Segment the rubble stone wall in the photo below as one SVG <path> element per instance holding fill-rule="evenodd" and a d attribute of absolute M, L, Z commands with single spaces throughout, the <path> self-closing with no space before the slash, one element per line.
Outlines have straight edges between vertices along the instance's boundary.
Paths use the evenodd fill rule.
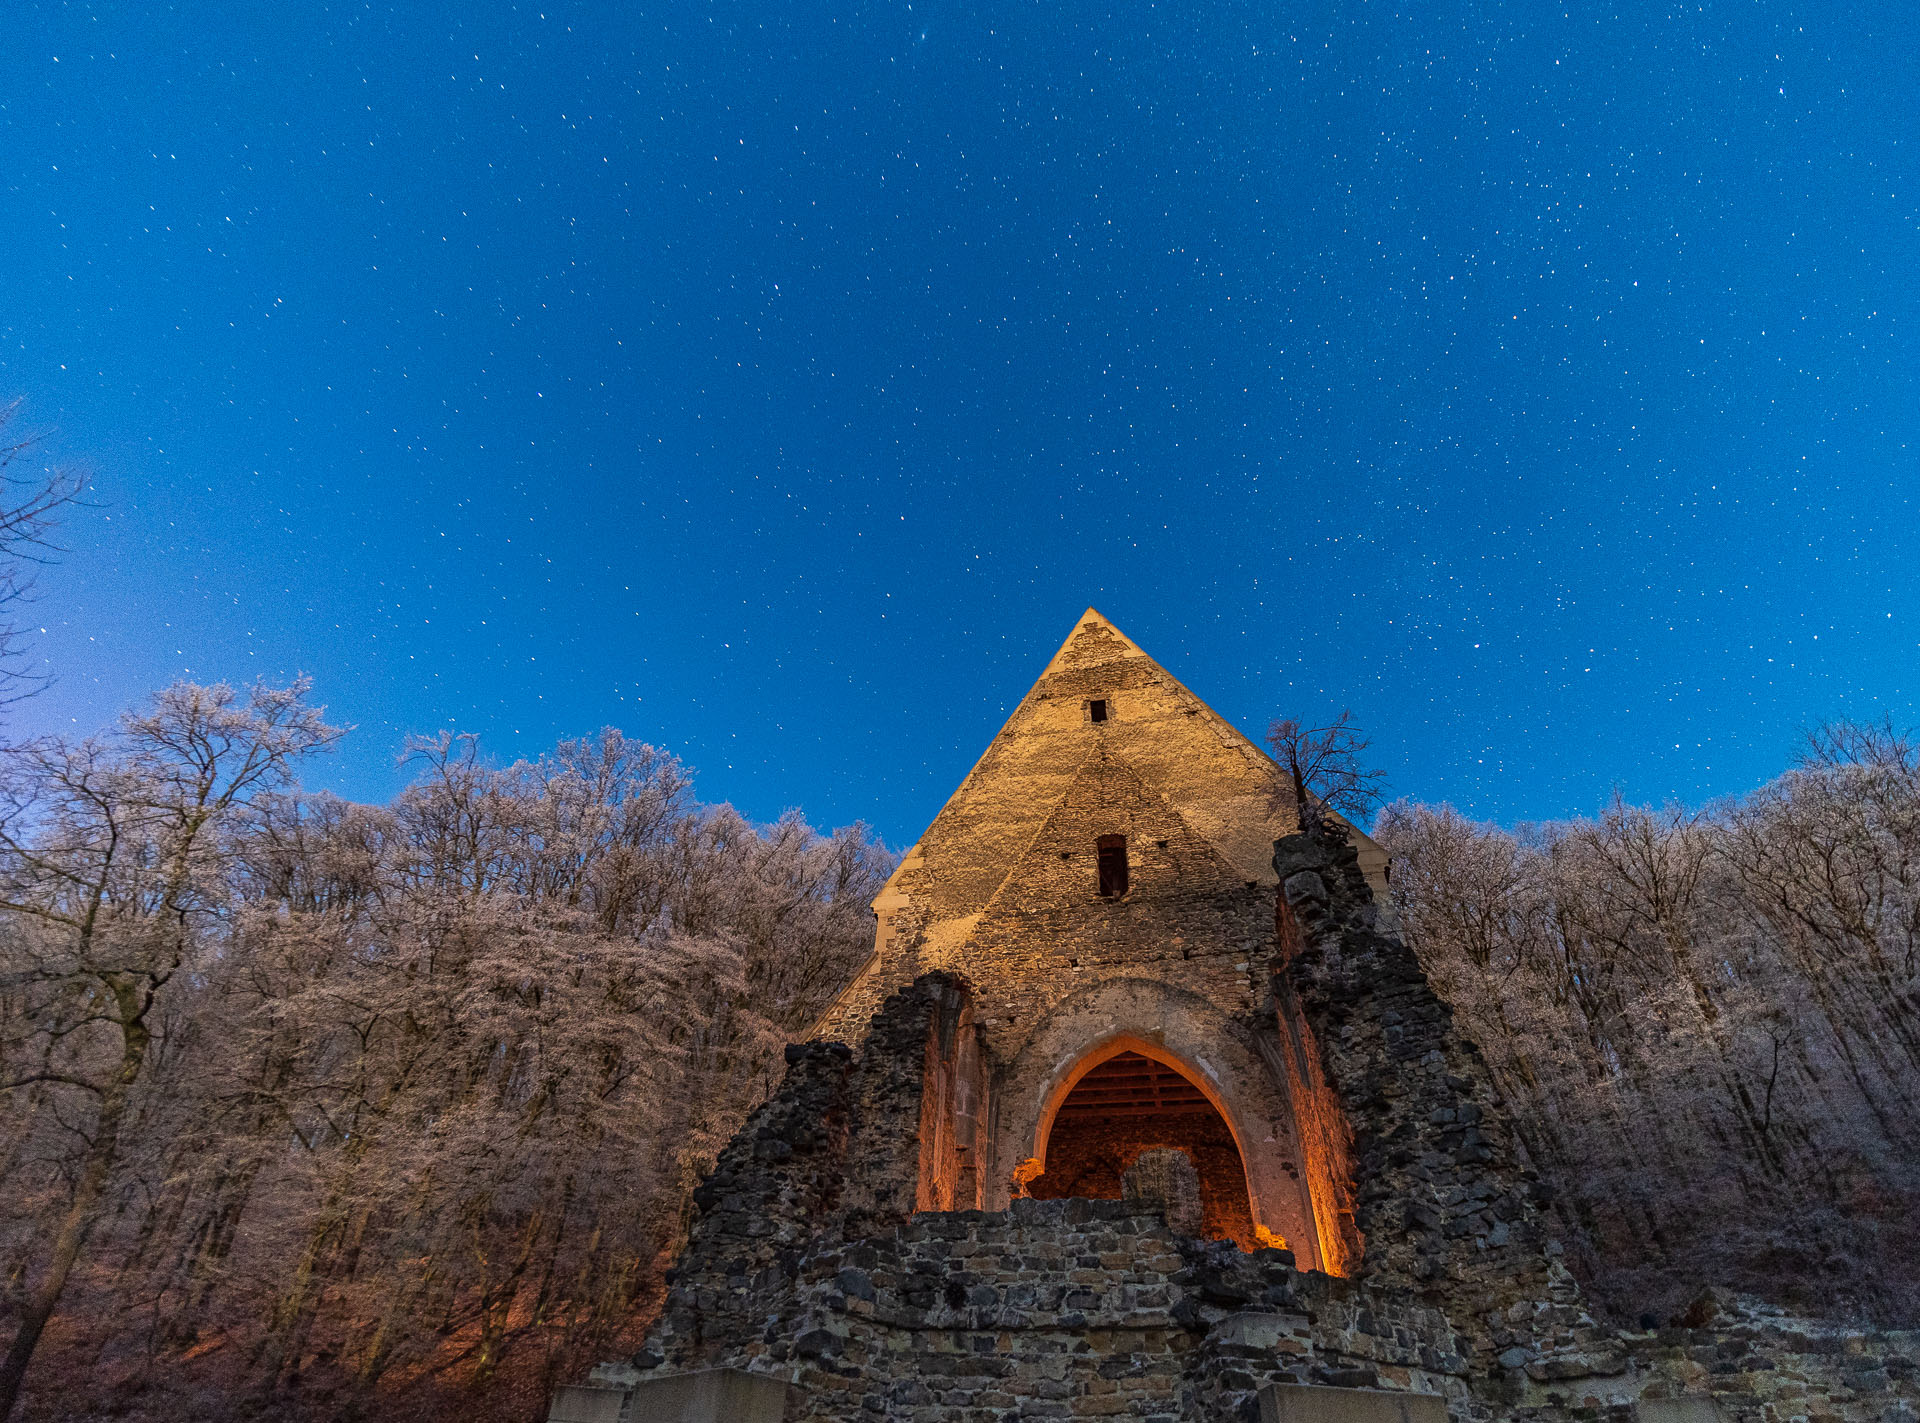
<path fill-rule="evenodd" d="M 1506 1122 L 1504 1105 L 1477 1049 L 1454 1029 L 1451 1010 L 1431 989 L 1411 949 L 1384 926 L 1352 846 L 1336 832 L 1286 837 L 1276 844 L 1275 869 L 1299 940 L 1297 950 L 1277 967 L 1276 1001 L 1294 998 L 1317 1053 L 1316 1075 L 1324 1080 L 1352 1137 L 1347 1164 L 1354 1190 L 1353 1227 L 1361 1252 L 1354 1271 L 1358 1278 L 1407 1284 L 1448 1309 L 1472 1332 L 1483 1362 L 1520 1342 L 1504 1314 L 1514 1300 L 1545 1296 L 1551 1271 L 1540 1187 Z"/>
<path fill-rule="evenodd" d="M 1017 1201 L 1005 1212 L 926 1213 L 871 1240 L 821 1241 L 799 1261 L 776 1296 L 741 1292 L 713 1300 L 713 1308 L 743 1311 L 733 1328 L 710 1332 L 699 1354 L 646 1349 L 637 1362 L 678 1367 L 731 1367 L 789 1377 L 802 1387 L 805 1423 L 866 1417 L 954 1423 L 1001 1416 L 1250 1419 L 1257 1388 L 1274 1380 L 1464 1394 L 1461 1358 L 1443 1315 L 1409 1298 L 1377 1298 L 1328 1276 L 1298 1272 L 1286 1251 L 1243 1254 L 1231 1244 L 1179 1237 L 1134 1201 Z M 595 1379 L 615 1385 L 637 1381 L 642 1369 L 604 1365 Z"/>
<path fill-rule="evenodd" d="M 1253 1423 L 1262 1386 L 1283 1383 L 1438 1394 L 1457 1423 L 1631 1423 L 1639 1399 L 1711 1395 L 1733 1423 L 1911 1423 L 1919 1395 L 1920 1338 L 1761 1316 L 1730 1316 L 1716 1328 L 1574 1339 L 1552 1361 L 1516 1356 L 1485 1370 L 1444 1313 L 1411 1292 L 1296 1270 L 1285 1251 L 1252 1252 L 1178 1236 L 1134 1202 L 1018 1201 L 1006 1212 L 927 1213 L 867 1241 L 820 1240 L 796 1262 L 783 1291 L 754 1300 L 723 1348 L 704 1351 L 697 1367 L 729 1366 L 788 1379 L 799 1385 L 789 1423 L 884 1419 L 915 1423 L 976 1423 L 1007 1417 Z M 602 1366 L 594 1382 L 618 1390 L 657 1372 L 625 1364 Z"/>
<path fill-rule="evenodd" d="M 843 1043 L 821 1042 L 788 1046 L 784 1081 L 721 1153 L 712 1175 L 694 1192 L 695 1224 L 673 1272 L 654 1349 L 689 1366 L 727 1353 L 745 1322 L 789 1293 L 799 1260 L 823 1233 L 856 1239 L 883 1231 L 911 1217 L 929 1190 L 926 1170 L 955 1190 L 966 1174 L 959 1164 L 967 1154 L 949 1126 L 942 1151 L 923 1149 L 928 1100 L 951 1107 L 967 1095 L 958 1088 L 970 1062 L 966 1023 L 969 999 L 963 980 L 933 973 L 895 996 L 877 1020 L 858 1058 Z"/>

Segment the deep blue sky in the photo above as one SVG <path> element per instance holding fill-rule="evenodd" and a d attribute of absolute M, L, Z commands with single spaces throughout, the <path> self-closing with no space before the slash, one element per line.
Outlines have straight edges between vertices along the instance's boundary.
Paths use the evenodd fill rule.
<path fill-rule="evenodd" d="M 1646 800 L 1741 791 L 1781 768 L 1800 724 L 1838 713 L 1916 717 L 1920 276 L 1920 5 L 1888 3 L 1146 3 L 333 4 L 13 5 L 0 51 L 0 391 L 97 483 L 32 616 L 54 689 L 11 713 L 12 731 L 90 728 L 165 681 L 309 674 L 354 738 L 310 779 L 362 798 L 390 795 L 405 732 L 469 728 L 504 759 L 610 722 L 683 753 L 706 797 L 914 838 L 1089 602 L 1242 727 L 1352 706 L 1399 790 L 1504 821 L 1592 810 L 1615 784 Z"/>

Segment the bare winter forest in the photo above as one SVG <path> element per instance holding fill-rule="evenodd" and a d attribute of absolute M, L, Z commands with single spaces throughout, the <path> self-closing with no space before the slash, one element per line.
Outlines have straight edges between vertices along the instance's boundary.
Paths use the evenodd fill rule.
<path fill-rule="evenodd" d="M 388 807 L 356 805 L 292 788 L 298 759 L 335 738 L 299 688 L 245 692 L 178 685 L 101 740 L 14 747 L 0 792 L 0 1247 L 14 1376 L 43 1321 L 47 1330 L 25 1375 L 24 1416 L 542 1416 L 550 1380 L 613 1349 L 655 1292 L 691 1186 L 778 1069 L 780 1046 L 803 1030 L 871 945 L 868 905 L 892 863 L 860 828 L 824 837 L 793 816 L 767 827 L 699 803 L 675 759 L 610 731 L 531 762 L 493 770 L 460 738 L 416 744 L 414 783 Z"/>
<path fill-rule="evenodd" d="M 1666 1317 L 1707 1284 L 1749 1291 L 1801 1312 L 1914 1321 L 1920 1304 L 1920 753 L 1892 728 L 1841 724 L 1810 737 L 1795 767 L 1750 795 L 1695 812 L 1614 804 L 1599 818 L 1506 830 L 1468 823 L 1448 809 L 1396 804 L 1376 829 L 1395 857 L 1392 886 L 1403 928 L 1438 990 L 1487 1057 L 1537 1168 L 1558 1193 L 1558 1211 L 1596 1299 L 1624 1321 Z"/>
<path fill-rule="evenodd" d="M 780 1056 L 869 950 L 869 902 L 892 859 L 860 828 L 823 837 L 794 816 L 768 827 L 701 803 L 674 758 L 609 731 L 502 770 L 458 737 L 416 744 L 412 785 L 387 807 L 352 804 L 296 788 L 301 760 L 337 738 L 299 687 L 245 691 L 180 685 L 97 739 L 12 746 L 0 782 L 0 1304 L 25 1417 L 539 1418 L 551 1381 L 619 1349 L 646 1317 L 695 1179 L 778 1071 Z M 1913 1317 L 1919 1247 L 1920 757 L 1890 731 L 1841 727 L 1814 740 L 1802 763 L 1751 796 L 1698 813 L 1615 806 L 1598 819 L 1506 832 L 1405 803 L 1381 817 L 1403 926 L 1507 1093 L 1598 1299 L 1626 1316 L 1671 1314 L 1708 1282 L 1755 1292 L 1799 1309 Z"/>

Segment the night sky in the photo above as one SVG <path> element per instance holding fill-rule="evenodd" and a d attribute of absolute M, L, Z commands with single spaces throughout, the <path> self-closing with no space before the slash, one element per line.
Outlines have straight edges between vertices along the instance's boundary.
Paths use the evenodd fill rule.
<path fill-rule="evenodd" d="M 1920 386 L 1920 5 L 1878 4 L 1124 3 L 290 4 L 13 4 L 0 45 L 0 395 L 96 484 L 29 616 L 53 689 L 8 713 L 8 734 L 91 729 L 169 679 L 315 678 L 318 698 L 359 731 L 308 780 L 363 799 L 391 795 L 405 733 L 469 729 L 501 760 L 610 723 L 683 754 L 704 798 L 914 839 L 1090 602 L 1243 729 L 1353 708 L 1397 791 L 1507 822 L 1591 811 L 1611 792 L 1695 801 L 1752 787 L 1785 766 L 1800 727 L 1839 713 L 1919 722 Z"/>

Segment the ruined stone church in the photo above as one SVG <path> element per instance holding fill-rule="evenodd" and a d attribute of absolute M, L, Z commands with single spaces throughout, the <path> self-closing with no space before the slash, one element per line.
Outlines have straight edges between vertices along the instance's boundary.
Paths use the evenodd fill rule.
<path fill-rule="evenodd" d="M 1023 1184 L 1034 1198 L 1119 1197 L 1121 1171 L 1146 1146 L 1185 1149 L 1198 1169 L 1209 1233 L 1244 1245 L 1285 1242 L 1307 1267 L 1343 1273 L 1352 1226 L 1325 1115 L 1296 1002 L 1272 1003 L 1269 972 L 1277 941 L 1275 840 L 1296 830 L 1291 787 L 1264 753 L 1091 609 L 876 900 L 877 940 L 873 959 L 828 1013 L 818 1036 L 859 1047 L 884 999 L 933 970 L 969 985 L 954 1013 L 955 1055 L 938 1063 L 925 1118 L 917 1209 L 1004 1209 Z M 1386 856 L 1354 831 L 1364 867 L 1381 875 Z"/>
<path fill-rule="evenodd" d="M 1102 1418 L 1442 1423 L 1445 1419 L 1880 1420 L 1903 1401 L 1847 1382 L 1832 1345 L 1782 1325 L 1618 1331 L 1589 1317 L 1489 1075 L 1395 932 L 1385 904 L 1388 859 L 1360 830 L 1337 821 L 1302 834 L 1290 784 L 1264 752 L 1090 608 L 875 901 L 876 947 L 694 1196 L 695 1217 L 661 1317 L 641 1351 L 554 1395 L 553 1423 Z M 1907 1348 L 1892 1335 L 1853 1352 Z"/>

